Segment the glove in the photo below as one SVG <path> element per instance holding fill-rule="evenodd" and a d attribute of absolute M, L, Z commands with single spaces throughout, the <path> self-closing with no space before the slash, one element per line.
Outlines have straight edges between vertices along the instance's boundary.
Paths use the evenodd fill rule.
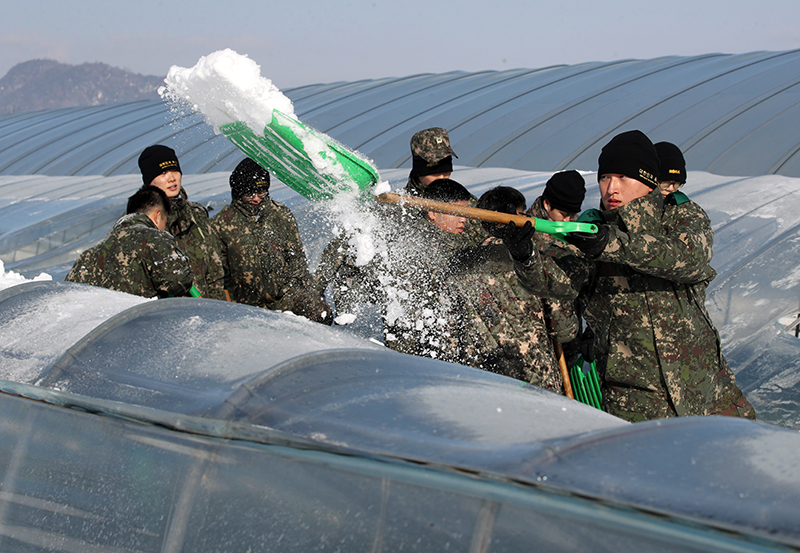
<path fill-rule="evenodd" d="M 585 254 L 592 258 L 596 258 L 604 251 L 609 239 L 609 227 L 606 225 L 598 225 L 598 233 L 585 233 L 581 232 L 567 233 L 564 239 L 569 243 L 575 246 Z"/>
<path fill-rule="evenodd" d="M 590 363 L 595 360 L 595 352 L 596 336 L 590 327 L 586 327 L 580 339 L 580 352 L 586 362 Z"/>
<path fill-rule="evenodd" d="M 533 241 L 534 229 L 531 222 L 526 222 L 524 226 L 518 228 L 513 221 L 500 230 L 499 234 L 513 259 L 520 262 L 525 262 L 533 255 Z"/>

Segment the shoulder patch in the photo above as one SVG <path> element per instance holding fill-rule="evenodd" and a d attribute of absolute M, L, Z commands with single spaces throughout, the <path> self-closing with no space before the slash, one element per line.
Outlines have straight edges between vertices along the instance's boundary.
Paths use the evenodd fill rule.
<path fill-rule="evenodd" d="M 597 223 L 604 223 L 601 213 L 598 209 L 588 209 L 579 216 L 577 220 L 578 222 Z"/>
<path fill-rule="evenodd" d="M 687 195 L 680 191 L 676 191 L 668 196 L 667 199 L 669 203 L 673 203 L 676 205 L 680 205 L 691 200 Z"/>

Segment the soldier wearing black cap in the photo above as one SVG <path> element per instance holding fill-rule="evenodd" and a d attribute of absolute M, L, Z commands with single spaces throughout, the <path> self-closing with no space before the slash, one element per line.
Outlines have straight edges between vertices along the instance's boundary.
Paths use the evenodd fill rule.
<path fill-rule="evenodd" d="M 714 277 L 710 264 L 714 236 L 696 227 L 696 221 L 666 211 L 659 186 L 660 164 L 656 149 L 641 131 L 630 131 L 616 136 L 603 148 L 599 157 L 598 182 L 601 194 L 602 210 L 589 210 L 580 219 L 591 219 L 599 225 L 600 232 L 595 235 L 570 235 L 570 241 L 596 262 L 595 276 L 588 288 L 586 319 L 598 335 L 599 363 L 603 377 L 603 398 L 606 411 L 632 422 L 666 417 L 700 415 L 755 416 L 753 409 L 740 390 L 721 352 L 719 335 L 693 286 Z"/>
<path fill-rule="evenodd" d="M 306 257 L 296 221 L 290 209 L 269 198 L 270 176 L 268 171 L 248 157 L 239 163 L 229 177 L 232 202 L 211 219 L 212 225 L 222 242 L 222 252 L 226 276 L 226 289 L 230 294 L 232 301 L 279 311 L 289 311 L 317 322 L 332 323 L 332 311 L 312 285 L 313 280 L 309 272 Z"/>
<path fill-rule="evenodd" d="M 668 142 L 660 142 L 655 144 L 655 148 L 660 161 L 659 184 L 662 194 L 665 197 L 672 193 L 676 192 L 686 183 L 687 177 L 685 160 L 682 152 L 676 145 Z"/>
<path fill-rule="evenodd" d="M 536 199 L 528 210 L 527 215 L 531 217 L 535 217 L 555 221 L 575 221 L 580 213 L 586 190 L 584 179 L 578 171 L 570 170 L 556 173 L 548 180 L 542 195 Z"/>
<path fill-rule="evenodd" d="M 188 196 L 182 185 L 182 170 L 175 151 L 171 148 L 160 144 L 147 147 L 141 154 L 138 160 L 144 186 L 152 185 L 162 190 L 170 201 L 171 207 L 166 230 L 172 234 L 181 250 L 188 256 L 195 279 L 195 286 L 203 297 L 221 300 L 225 299 L 223 287 L 224 276 L 219 239 L 212 230 L 206 208 L 199 204 L 188 200 Z"/>
<path fill-rule="evenodd" d="M 527 216 L 554 221 L 576 221 L 581 210 L 586 191 L 584 178 L 577 170 L 555 172 L 547 182 L 543 193 L 533 203 L 527 212 Z M 536 233 L 537 244 L 550 257 L 559 260 L 564 270 L 574 279 L 585 280 L 593 269 L 593 262 L 585 259 L 575 247 L 544 233 Z M 551 328 L 565 325 L 565 318 L 582 314 L 582 302 L 573 301 L 569 306 L 565 307 L 566 303 L 558 304 L 556 309 L 551 309 L 548 302 L 544 302 L 544 316 Z M 573 365 L 583 350 L 582 343 L 591 344 L 594 336 L 589 328 L 573 339 L 560 342 L 569 365 Z"/>
<path fill-rule="evenodd" d="M 691 227 L 698 236 L 708 236 L 713 242 L 713 232 L 710 219 L 704 210 L 692 200 L 681 190 L 687 180 L 686 164 L 683 154 L 677 145 L 668 142 L 659 142 L 654 145 L 660 161 L 659 187 L 664 199 L 664 223 L 669 227 L 675 228 L 679 221 L 690 221 Z M 705 295 L 708 284 L 717 275 L 713 268 L 709 267 L 709 279 L 693 285 L 693 292 L 705 302 Z"/>

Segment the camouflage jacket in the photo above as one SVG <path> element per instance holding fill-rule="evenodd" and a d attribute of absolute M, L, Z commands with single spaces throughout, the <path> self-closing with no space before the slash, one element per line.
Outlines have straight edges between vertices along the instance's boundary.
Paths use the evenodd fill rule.
<path fill-rule="evenodd" d="M 693 221 L 696 230 L 706 236 L 710 236 L 713 245 L 713 232 L 710 220 L 707 214 L 699 205 L 692 201 L 683 192 L 676 192 L 664 198 L 664 232 L 668 234 L 676 230 L 675 226 L 687 220 Z M 686 284 L 692 286 L 695 294 L 701 299 L 701 303 L 705 304 L 706 292 L 708 285 L 716 276 L 716 271 L 709 266 L 709 271 L 704 279 L 694 284 Z"/>
<path fill-rule="evenodd" d="M 587 300 L 586 319 L 597 333 L 605 355 L 604 384 L 604 404 L 608 412 L 631 421 L 677 416 L 722 414 L 736 416 L 754 416 L 752 408 L 736 385 L 733 376 L 722 355 L 719 336 L 701 300 L 695 292 L 695 286 L 712 278 L 714 273 L 709 264 L 712 256 L 713 234 L 694 210 L 665 210 L 660 192 L 656 188 L 652 193 L 611 211 L 596 212 L 601 221 L 612 226 L 608 244 L 599 258 Z"/>
<path fill-rule="evenodd" d="M 235 302 L 281 311 L 290 311 L 320 323 L 330 317 L 331 311 L 314 288 L 296 221 L 290 209 L 267 198 L 257 206 L 237 201 L 223 208 L 211 221 L 215 233 L 220 237 L 225 268 L 229 280 L 227 288 Z"/>
<path fill-rule="evenodd" d="M 218 237 L 212 229 L 209 219 L 207 210 L 199 204 L 188 200 L 185 192 L 182 188 L 178 197 L 171 199 L 171 209 L 166 230 L 172 234 L 181 250 L 188 256 L 195 279 L 195 285 L 202 297 L 221 300 L 225 300 L 224 291 L 224 272 L 220 251 L 221 245 Z"/>
<path fill-rule="evenodd" d="M 193 280 L 188 258 L 179 250 L 174 239 L 169 233 L 159 230 L 146 214 L 137 213 L 123 216 L 117 222 L 104 240 L 81 254 L 66 277 L 68 281 L 103 287 L 149 298 L 187 295 Z"/>
<path fill-rule="evenodd" d="M 539 248 L 543 254 L 555 260 L 556 264 L 566 273 L 574 288 L 580 292 L 580 284 L 588 281 L 594 270 L 594 263 L 586 258 L 577 248 L 549 234 L 536 232 L 535 236 Z M 568 366 L 574 365 L 582 353 L 581 335 L 578 335 L 572 339 L 561 341 Z M 579 298 L 570 304 L 570 309 L 560 309 L 548 310 L 548 302 L 544 301 L 546 313 L 550 312 L 550 317 L 557 319 L 565 313 L 576 316 L 580 320 L 583 316 L 584 306 L 579 292 Z M 527 216 L 546 220 L 551 220 L 543 204 L 543 199 L 540 195 L 531 205 L 526 213 Z M 553 321 L 558 324 L 564 321 Z"/>
<path fill-rule="evenodd" d="M 448 351 L 443 355 L 445 359 L 506 375 L 563 394 L 564 390 L 562 378 L 554 352 L 554 340 L 561 342 L 572 340 L 578 329 L 578 321 L 570 302 L 563 304 L 540 299 L 521 285 L 516 274 L 513 260 L 500 240 L 491 237 L 481 246 L 462 249 L 450 262 L 445 288 L 448 298 L 443 304 L 449 304 L 452 314 L 448 319 L 452 324 Z"/>

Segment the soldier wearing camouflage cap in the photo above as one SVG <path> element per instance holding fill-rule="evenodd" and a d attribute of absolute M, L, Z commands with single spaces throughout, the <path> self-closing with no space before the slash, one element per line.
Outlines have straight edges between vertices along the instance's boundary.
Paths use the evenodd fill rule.
<path fill-rule="evenodd" d="M 600 230 L 596 235 L 571 235 L 568 239 L 594 261 L 596 270 L 588 286 L 586 319 L 598 336 L 605 408 L 610 413 L 633 422 L 674 416 L 721 415 L 755 418 L 754 410 L 735 383 L 735 379 L 722 354 L 719 335 L 696 289 L 697 285 L 713 278 L 715 273 L 711 267 L 713 236 L 711 229 L 698 224 L 699 218 L 685 210 L 666 209 L 658 181 L 660 163 L 654 146 L 641 131 L 630 131 L 616 136 L 603 148 L 599 160 L 598 181 L 601 194 L 601 210 L 590 210 L 580 218 L 598 223 Z"/>
<path fill-rule="evenodd" d="M 443 128 L 435 127 L 422 130 L 413 135 L 410 142 L 412 157 L 412 168 L 406 190 L 410 194 L 417 195 L 433 181 L 444 178 L 450 178 L 453 170 L 452 157 L 458 157 L 451 148 L 448 132 Z"/>

